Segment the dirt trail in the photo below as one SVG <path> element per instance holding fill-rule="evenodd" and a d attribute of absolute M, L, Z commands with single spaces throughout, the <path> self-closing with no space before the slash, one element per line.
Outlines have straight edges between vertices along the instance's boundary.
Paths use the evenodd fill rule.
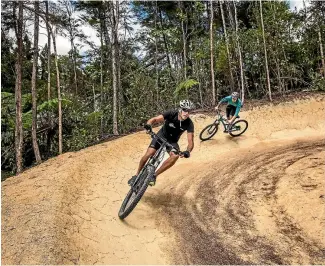
<path fill-rule="evenodd" d="M 133 173 L 150 140 L 144 131 L 73 153 L 65 153 L 2 183 L 2 264 L 263 264 L 325 264 L 325 234 L 324 230 L 325 218 L 324 206 L 325 202 L 325 133 L 325 99 L 320 98 L 300 100 L 271 107 L 267 106 L 242 113 L 241 116 L 249 121 L 249 128 L 243 137 L 233 138 L 219 131 L 212 140 L 201 143 L 198 138 L 199 131 L 214 119 L 202 114 L 196 114 L 193 118 L 196 128 L 195 149 L 190 159 L 179 160 L 172 170 L 162 175 L 154 188 L 150 188 L 132 214 L 123 222 L 118 219 L 117 212 L 128 189 L 126 182 Z M 185 148 L 185 137 L 180 146 Z"/>

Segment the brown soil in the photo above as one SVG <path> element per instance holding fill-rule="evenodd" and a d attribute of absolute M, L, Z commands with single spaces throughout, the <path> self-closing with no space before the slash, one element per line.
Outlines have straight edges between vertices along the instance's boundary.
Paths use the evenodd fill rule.
<path fill-rule="evenodd" d="M 135 171 L 139 159 L 144 152 L 150 140 L 143 131 L 73 153 L 67 153 L 52 159 L 19 175 L 2 182 L 2 264 L 325 264 L 325 234 L 324 230 L 325 216 L 325 159 L 325 105 L 324 96 L 310 99 L 299 99 L 289 103 L 259 107 L 241 113 L 241 117 L 249 121 L 249 129 L 242 137 L 234 138 L 219 131 L 210 141 L 199 142 L 198 133 L 214 118 L 203 114 L 193 114 L 196 129 L 195 148 L 190 159 L 180 159 L 173 168 L 160 176 L 155 187 L 149 188 L 139 204 L 125 221 L 120 221 L 117 215 L 121 203 L 128 189 L 126 182 Z M 182 148 L 186 148 L 186 137 L 179 142 Z"/>

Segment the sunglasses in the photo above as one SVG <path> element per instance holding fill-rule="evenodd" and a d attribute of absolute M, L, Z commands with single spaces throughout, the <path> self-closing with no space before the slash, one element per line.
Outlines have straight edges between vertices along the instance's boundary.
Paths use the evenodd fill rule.
<path fill-rule="evenodd" d="M 184 108 L 182 108 L 182 111 L 185 112 L 189 113 L 190 111 L 190 109 Z"/>

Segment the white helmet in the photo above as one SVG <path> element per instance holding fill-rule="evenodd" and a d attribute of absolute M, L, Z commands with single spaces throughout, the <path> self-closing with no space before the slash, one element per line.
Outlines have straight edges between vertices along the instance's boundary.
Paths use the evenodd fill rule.
<path fill-rule="evenodd" d="M 239 93 L 237 92 L 232 92 L 231 96 L 234 98 L 239 98 Z"/>
<path fill-rule="evenodd" d="M 181 100 L 179 104 L 179 107 L 182 109 L 186 109 L 191 110 L 195 108 L 194 103 L 189 100 Z"/>

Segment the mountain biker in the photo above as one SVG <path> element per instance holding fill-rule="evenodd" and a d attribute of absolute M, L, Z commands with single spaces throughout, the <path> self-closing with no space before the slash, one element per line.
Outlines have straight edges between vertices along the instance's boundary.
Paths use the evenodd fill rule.
<path fill-rule="evenodd" d="M 194 105 L 189 99 L 180 101 L 178 109 L 174 110 L 169 110 L 162 114 L 152 118 L 148 120 L 146 125 L 143 127 L 148 131 L 152 131 L 152 125 L 156 123 L 164 122 L 164 124 L 160 130 L 158 131 L 157 135 L 164 138 L 173 146 L 179 150 L 178 140 L 179 140 L 181 135 L 187 130 L 187 139 L 188 141 L 187 150 L 179 155 L 175 154 L 173 149 L 166 148 L 170 156 L 161 166 L 155 173 L 149 182 L 149 186 L 154 186 L 156 181 L 156 177 L 171 167 L 175 164 L 179 157 L 190 158 L 190 153 L 194 147 L 194 125 L 192 121 L 189 117 L 190 111 L 194 109 Z M 137 176 L 140 172 L 149 158 L 154 155 L 161 145 L 158 141 L 154 138 L 150 144 L 144 156 L 141 158 L 137 172 L 128 182 L 129 185 L 132 185 L 135 180 Z"/>
<path fill-rule="evenodd" d="M 228 104 L 226 108 L 226 115 L 229 123 L 228 128 L 225 132 L 226 132 L 231 128 L 232 124 L 237 117 L 239 113 L 242 106 L 242 103 L 240 99 L 239 98 L 239 93 L 237 92 L 231 92 L 233 93 L 229 96 L 222 98 L 216 107 L 215 106 L 215 110 L 218 110 L 221 103 L 225 102 L 229 103 Z"/>

